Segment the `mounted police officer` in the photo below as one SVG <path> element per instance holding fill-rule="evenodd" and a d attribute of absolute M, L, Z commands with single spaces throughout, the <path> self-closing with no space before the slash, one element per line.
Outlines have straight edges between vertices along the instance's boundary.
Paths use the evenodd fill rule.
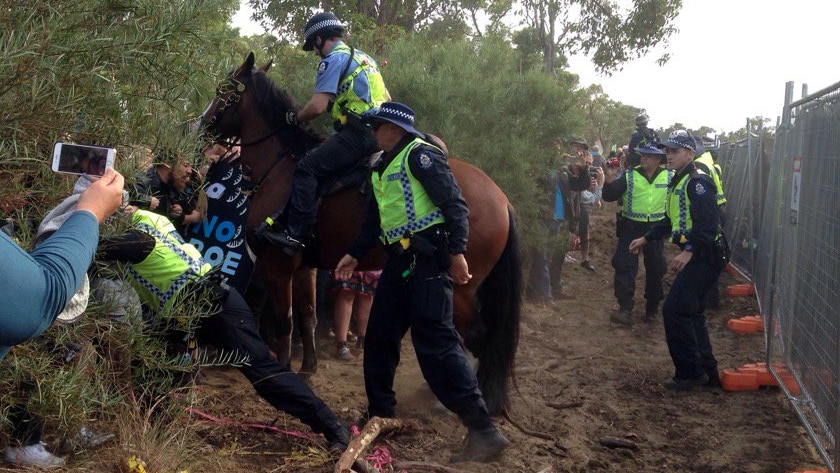
<path fill-rule="evenodd" d="M 631 168 L 640 164 L 640 154 L 635 150 L 640 146 L 644 144 L 656 144 L 662 141 L 659 135 L 654 129 L 648 127 L 648 116 L 645 114 L 640 114 L 635 119 L 636 131 L 632 134 L 629 142 L 626 168 Z"/>
<path fill-rule="evenodd" d="M 294 256 L 311 232 L 316 220 L 319 186 L 328 178 L 355 168 L 379 148 L 368 130 L 360 122 L 361 114 L 389 99 L 389 94 L 375 60 L 363 52 L 344 43 L 345 26 L 332 12 L 323 12 L 313 15 L 304 28 L 304 51 L 314 51 L 320 59 L 314 93 L 308 103 L 299 110 L 287 112 L 286 122 L 291 125 L 308 122 L 329 111 L 333 119 L 336 131 L 322 145 L 303 156 L 297 164 L 293 175 L 291 192 L 287 206 L 285 226 L 270 217 L 256 229 L 256 236 L 263 241 L 280 246 L 288 256 Z"/>
<path fill-rule="evenodd" d="M 453 284 L 466 285 L 472 279 L 465 257 L 468 233 L 468 209 L 442 150 L 424 139 L 414 127 L 414 110 L 401 103 L 387 102 L 367 114 L 373 133 L 384 153 L 374 168 L 371 178 L 373 188 L 361 232 L 348 254 L 340 260 L 335 270 L 337 279 L 347 279 L 365 254 L 379 242 L 385 245 L 389 257 L 381 276 L 374 299 L 365 340 L 364 375 L 368 404 L 367 416 L 396 417 L 396 401 L 393 385 L 396 368 L 400 359 L 401 340 L 410 328 L 417 358 L 425 379 L 442 404 L 457 414 L 468 429 L 468 443 L 464 453 L 452 456 L 452 461 L 489 461 L 510 444 L 492 422 L 473 371 L 468 364 L 453 322 Z"/>
<path fill-rule="evenodd" d="M 677 273 L 663 307 L 663 314 L 667 345 L 675 367 L 674 378 L 664 384 L 670 390 L 688 390 L 702 386 L 720 386 L 717 365 L 710 342 L 702 298 L 712 285 L 716 284 L 720 273 L 728 260 L 728 247 L 722 231 L 716 201 L 716 189 L 712 178 L 695 168 L 693 161 L 697 143 L 687 131 L 673 131 L 663 146 L 666 152 L 668 167 L 676 173 L 667 188 L 666 219 L 643 236 L 632 241 L 628 250 L 636 254 L 647 244 L 670 235 L 671 239 L 682 251 L 670 261 L 670 268 Z"/>
<path fill-rule="evenodd" d="M 612 321 L 626 325 L 632 324 L 632 316 L 636 279 L 639 263 L 639 257 L 630 253 L 629 246 L 631 241 L 644 235 L 665 218 L 666 197 L 669 180 L 675 174 L 660 166 L 661 159 L 666 154 L 653 143 L 648 143 L 634 149 L 641 157 L 641 164 L 629 169 L 615 180 L 604 185 L 603 198 L 607 201 L 620 201 L 621 209 L 618 215 L 616 228 L 618 243 L 611 263 L 615 269 L 614 280 L 614 293 L 619 305 L 619 311 L 610 316 Z M 662 280 L 667 268 L 667 264 L 664 253 L 664 241 L 660 239 L 652 242 L 644 247 L 645 281 L 645 297 L 646 301 L 645 320 L 650 321 L 655 318 L 659 305 L 664 297 Z"/>
<path fill-rule="evenodd" d="M 333 412 L 309 388 L 302 379 L 271 357 L 268 348 L 260 337 L 248 305 L 236 290 L 216 284 L 207 277 L 210 267 L 202 258 L 200 253 L 192 244 L 185 243 L 167 218 L 149 211 L 137 210 L 131 214 L 131 230 L 124 234 L 104 239 L 100 245 L 99 259 L 126 262 L 130 279 L 149 315 L 154 316 L 179 305 L 190 304 L 208 312 L 199 319 L 196 331 L 199 338 L 209 342 L 219 349 L 247 356 L 248 362 L 237 367 L 253 385 L 257 393 L 277 409 L 291 414 L 310 426 L 316 432 L 324 434 L 331 449 L 345 449 L 349 442 L 349 431 L 336 418 Z"/>

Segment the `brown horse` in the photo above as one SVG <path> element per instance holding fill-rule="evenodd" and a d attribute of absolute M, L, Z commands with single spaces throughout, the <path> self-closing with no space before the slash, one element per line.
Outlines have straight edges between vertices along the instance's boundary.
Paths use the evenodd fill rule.
<path fill-rule="evenodd" d="M 257 269 L 267 288 L 283 337 L 277 336 L 282 348 L 277 353 L 281 361 L 288 362 L 291 330 L 291 304 L 293 300 L 304 324 L 304 360 L 301 371 L 314 371 L 316 367 L 314 339 L 315 317 L 314 306 L 315 296 L 314 271 L 309 264 L 332 270 L 352 243 L 361 226 L 365 198 L 357 185 L 323 197 L 318 212 L 315 243 L 307 246 L 315 249 L 313 261 L 302 264 L 302 257 L 288 258 L 277 248 L 261 245 L 254 241 L 253 229 L 269 215 L 284 205 L 289 196 L 295 155 L 301 154 L 320 143 L 325 138 L 306 126 L 288 126 L 284 119 L 286 112 L 297 107 L 288 93 L 276 85 L 265 73 L 266 68 L 256 70 L 252 52 L 240 67 L 228 76 L 217 89 L 217 95 L 202 117 L 206 131 L 220 140 L 235 136 L 241 139 L 241 156 L 254 186 L 248 218 L 248 240 L 258 255 Z M 515 353 L 518 345 L 521 295 L 521 265 L 513 209 L 506 196 L 492 180 L 480 170 L 462 161 L 451 159 L 450 165 L 470 210 L 469 222 L 470 230 L 466 256 L 473 278 L 469 284 L 455 287 L 454 322 L 467 347 L 479 360 L 477 376 L 488 407 L 495 415 L 509 406 L 508 387 L 513 374 Z M 358 270 L 381 268 L 385 252 L 373 251 L 360 264 Z"/>

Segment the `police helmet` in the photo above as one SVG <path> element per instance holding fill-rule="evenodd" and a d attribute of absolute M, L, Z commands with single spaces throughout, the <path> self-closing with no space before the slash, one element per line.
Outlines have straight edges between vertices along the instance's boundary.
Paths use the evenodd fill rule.
<path fill-rule="evenodd" d="M 643 127 L 647 125 L 648 121 L 648 116 L 644 114 L 639 114 L 635 119 L 635 123 L 637 127 Z"/>
<path fill-rule="evenodd" d="M 335 37 L 343 37 L 345 31 L 345 27 L 341 22 L 336 15 L 331 12 L 321 12 L 312 16 L 306 24 L 304 28 L 304 41 L 303 50 L 308 51 L 313 51 L 315 39 L 318 35 L 323 39 Z"/>

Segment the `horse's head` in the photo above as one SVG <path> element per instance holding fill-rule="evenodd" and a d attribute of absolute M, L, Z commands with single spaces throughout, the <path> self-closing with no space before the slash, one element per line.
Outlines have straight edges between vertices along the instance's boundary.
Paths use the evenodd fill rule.
<path fill-rule="evenodd" d="M 273 63 L 270 62 L 261 68 L 256 68 L 254 54 L 249 53 L 242 65 L 226 77 L 217 87 L 215 97 L 205 111 L 201 119 L 206 135 L 211 135 L 218 139 L 224 139 L 236 136 L 243 139 L 243 149 L 251 142 L 259 142 L 276 135 L 294 153 L 301 153 L 323 141 L 325 137 L 307 124 L 300 126 L 288 125 L 285 120 L 287 112 L 298 108 L 293 99 L 287 91 L 277 86 L 266 73 Z M 256 134 L 257 118 L 264 124 L 265 131 Z M 252 131 L 250 139 L 244 136 Z"/>

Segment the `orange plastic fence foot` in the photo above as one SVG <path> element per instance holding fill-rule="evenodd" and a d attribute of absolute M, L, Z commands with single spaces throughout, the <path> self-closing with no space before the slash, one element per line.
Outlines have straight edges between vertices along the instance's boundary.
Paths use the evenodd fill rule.
<path fill-rule="evenodd" d="M 762 386 L 778 386 L 778 384 L 765 363 L 750 363 L 734 370 L 724 370 L 721 374 L 721 380 L 724 390 L 730 391 L 755 390 Z M 774 363 L 774 368 L 784 385 L 792 394 L 797 395 L 800 393 L 800 389 L 792 374 L 782 363 Z"/>
<path fill-rule="evenodd" d="M 740 274 L 732 265 L 728 263 L 725 267 L 724 270 L 729 273 L 736 276 L 740 276 Z"/>
<path fill-rule="evenodd" d="M 751 284 L 737 284 L 726 287 L 726 291 L 727 295 L 734 297 L 740 297 L 751 296 L 755 295 L 755 287 Z"/>
<path fill-rule="evenodd" d="M 746 316 L 736 319 L 731 319 L 727 321 L 727 327 L 736 333 L 741 334 L 760 332 L 764 330 L 763 319 L 760 315 L 754 315 L 750 316 Z"/>

